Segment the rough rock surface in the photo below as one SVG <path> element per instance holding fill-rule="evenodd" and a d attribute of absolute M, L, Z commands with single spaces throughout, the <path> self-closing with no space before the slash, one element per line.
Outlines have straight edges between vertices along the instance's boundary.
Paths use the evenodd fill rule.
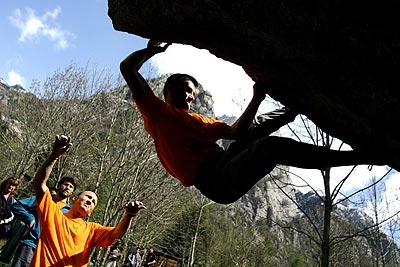
<path fill-rule="evenodd" d="M 123 0 L 108 0 L 109 9 L 108 14 L 115 30 L 126 32 L 143 37 L 183 44 L 188 44 L 201 49 L 207 49 L 216 56 L 242 66 L 253 79 L 268 83 L 268 92 L 273 98 L 305 115 L 326 132 L 342 140 L 354 148 L 367 150 L 374 146 L 379 154 L 383 156 L 387 155 L 387 164 L 400 171 L 400 136 L 397 131 L 400 120 L 399 90 L 400 66 L 400 18 L 398 14 L 400 2 L 388 0 L 378 1 L 332 1 L 250 0 L 246 1 L 232 0 L 190 1 L 182 0 L 173 1 L 159 0 L 138 1 Z"/>

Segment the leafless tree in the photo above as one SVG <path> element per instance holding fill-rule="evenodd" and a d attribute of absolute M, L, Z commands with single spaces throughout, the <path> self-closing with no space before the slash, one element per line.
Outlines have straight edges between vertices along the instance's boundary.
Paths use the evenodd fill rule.
<path fill-rule="evenodd" d="M 319 266 L 323 267 L 334 266 L 359 266 L 361 261 L 365 262 L 361 266 L 371 266 L 371 248 L 366 235 L 372 229 L 379 226 L 381 222 L 372 223 L 360 226 L 355 225 L 353 221 L 344 215 L 340 208 L 342 206 L 346 206 L 359 194 L 381 181 L 385 177 L 382 177 L 376 182 L 352 191 L 347 191 L 343 189 L 345 183 L 352 179 L 352 175 L 356 167 L 356 165 L 341 177 L 332 177 L 332 172 L 330 168 L 320 171 L 320 177 L 303 177 L 297 175 L 310 189 L 319 205 L 313 205 L 313 208 L 308 210 L 300 205 L 296 200 L 292 198 L 293 203 L 297 205 L 302 214 L 297 222 L 298 223 L 284 224 L 279 225 L 293 229 L 299 233 L 309 241 L 311 256 Z M 301 141 L 311 142 L 315 145 L 325 146 L 329 150 L 333 145 L 338 144 L 336 149 L 341 149 L 344 144 L 328 135 L 315 126 L 305 118 L 301 116 L 302 131 L 292 129 L 293 137 L 297 138 Z M 314 188 L 306 181 L 311 179 L 322 179 L 323 183 L 323 189 Z M 353 256 L 347 259 L 338 251 L 342 250 L 342 246 L 346 247 L 346 253 Z M 331 181 L 337 180 L 336 184 Z"/>

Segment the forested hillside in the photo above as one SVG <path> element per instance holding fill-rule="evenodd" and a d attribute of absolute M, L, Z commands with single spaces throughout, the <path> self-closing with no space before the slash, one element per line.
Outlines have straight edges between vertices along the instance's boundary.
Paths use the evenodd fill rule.
<path fill-rule="evenodd" d="M 324 228 L 322 211 L 309 216 L 306 209 L 299 205 L 286 167 L 281 166 L 263 180 L 239 201 L 230 205 L 219 205 L 201 196 L 195 188 L 183 188 L 176 179 L 168 175 L 157 159 L 151 139 L 143 129 L 142 120 L 131 100 L 129 92 L 120 77 L 112 77 L 104 71 L 79 67 L 72 65 L 41 82 L 34 82 L 28 92 L 22 88 L 0 84 L 1 107 L 0 134 L 0 177 L 16 176 L 24 181 L 16 197 L 22 198 L 33 194 L 32 179 L 36 170 L 49 153 L 56 134 L 66 134 L 71 136 L 73 145 L 69 152 L 59 160 L 53 170 L 49 185 L 54 185 L 63 175 L 76 176 L 80 182 L 77 192 L 87 189 L 95 191 L 99 197 L 99 203 L 89 220 L 108 225 L 115 225 L 123 214 L 123 203 L 133 199 L 143 201 L 147 208 L 134 221 L 129 231 L 124 238 L 124 255 L 133 243 L 144 248 L 154 244 L 156 250 L 179 260 L 180 266 L 228 267 L 233 266 L 320 266 L 322 237 L 317 233 Z M 397 256 L 392 253 L 396 248 L 386 249 L 387 259 L 376 259 L 374 244 L 360 227 L 343 216 L 334 219 L 333 236 L 340 228 L 348 230 L 341 242 L 332 242 L 331 255 L 332 266 L 378 266 L 373 263 L 383 261 L 388 266 L 397 266 Z M 201 88 L 194 106 L 196 111 L 213 117 L 212 96 Z M 92 252 L 91 266 L 103 266 L 108 249 L 97 249 Z M 149 80 L 160 94 L 165 76 Z M 361 227 L 372 229 L 373 221 Z M 338 253 L 342 255 L 348 253 L 348 257 L 337 257 Z M 346 247 L 352 249 L 343 252 Z"/>

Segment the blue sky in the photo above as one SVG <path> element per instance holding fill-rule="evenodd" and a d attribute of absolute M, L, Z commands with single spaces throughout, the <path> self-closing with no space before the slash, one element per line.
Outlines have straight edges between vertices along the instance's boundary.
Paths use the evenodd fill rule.
<path fill-rule="evenodd" d="M 108 9 L 106 0 L 78 1 L 74 0 L 64 1 L 38 1 L 16 0 L 14 1 L 4 1 L 0 10 L 0 33 L 1 37 L 0 54 L 3 64 L 0 65 L 0 76 L 11 85 L 18 83 L 28 89 L 32 79 L 42 80 L 56 71 L 64 68 L 72 63 L 84 66 L 88 64 L 111 69 L 117 73 L 119 63 L 128 53 L 145 45 L 147 40 L 137 36 L 114 30 L 110 19 L 107 14 Z"/>

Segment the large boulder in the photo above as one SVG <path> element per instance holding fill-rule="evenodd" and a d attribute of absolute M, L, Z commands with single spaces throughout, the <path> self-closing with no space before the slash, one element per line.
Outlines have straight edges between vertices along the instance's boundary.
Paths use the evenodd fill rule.
<path fill-rule="evenodd" d="M 396 130 L 400 121 L 399 88 L 400 66 L 400 52 L 399 21 L 400 2 L 387 0 L 377 1 L 349 1 L 339 0 L 335 1 L 247 0 L 174 1 L 160 0 L 135 1 L 129 0 L 108 0 L 109 9 L 108 14 L 112 21 L 114 29 L 146 38 L 191 45 L 201 49 L 207 49 L 216 56 L 242 66 L 253 79 L 263 81 L 269 84 L 268 94 L 273 98 L 305 115 L 326 132 L 342 140 L 356 149 L 368 150 L 372 147 L 383 156 L 387 157 L 387 164 L 400 171 L 400 135 Z"/>

